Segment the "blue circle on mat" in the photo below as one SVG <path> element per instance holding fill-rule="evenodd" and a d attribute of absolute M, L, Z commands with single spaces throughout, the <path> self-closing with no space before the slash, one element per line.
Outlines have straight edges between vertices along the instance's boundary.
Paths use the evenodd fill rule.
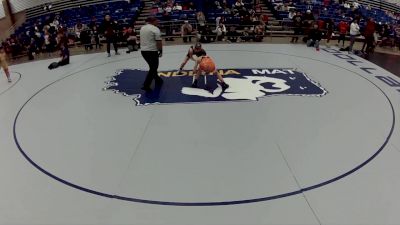
<path fill-rule="evenodd" d="M 48 176 L 64 184 L 82 191 L 104 197 L 114 199 L 139 203 L 175 206 L 217 206 L 232 205 L 253 203 L 267 201 L 292 196 L 324 186 L 337 181 L 350 175 L 359 170 L 369 163 L 381 153 L 388 143 L 393 133 L 395 125 L 395 111 L 392 102 L 383 90 L 373 82 L 359 74 L 350 70 L 331 63 L 311 58 L 281 53 L 262 51 L 239 51 L 242 52 L 252 52 L 277 54 L 308 59 L 324 63 L 346 70 L 359 76 L 374 85 L 385 97 L 390 105 L 392 113 L 392 125 L 389 133 L 381 147 L 371 156 L 366 160 L 352 169 L 342 174 L 323 182 L 294 191 L 276 195 L 250 199 L 213 202 L 183 202 L 161 201 L 136 198 L 110 194 L 83 187 L 58 177 L 44 169 L 32 160 L 21 147 L 17 137 L 16 124 L 21 113 L 25 106 L 36 96 L 41 92 L 52 85 L 62 80 L 80 73 L 103 65 L 135 58 L 138 57 L 131 57 L 131 58 L 113 61 L 103 64 L 90 67 L 68 75 L 53 82 L 47 85 L 38 91 L 25 102 L 19 110 L 14 120 L 13 131 L 14 140 L 20 152 L 25 158 L 30 163 L 37 169 Z M 169 52 L 173 54 L 177 52 Z"/>

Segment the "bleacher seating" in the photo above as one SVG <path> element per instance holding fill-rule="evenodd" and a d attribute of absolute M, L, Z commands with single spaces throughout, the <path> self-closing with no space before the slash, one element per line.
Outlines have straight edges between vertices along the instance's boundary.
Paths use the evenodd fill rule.
<path fill-rule="evenodd" d="M 318 19 L 326 20 L 324 19 L 332 18 L 336 24 L 343 19 L 349 22 L 354 15 L 351 9 L 347 9 L 345 13 L 345 18 L 340 18 L 337 12 L 341 7 L 339 4 L 331 4 L 327 6 L 327 10 L 326 14 L 322 14 L 324 7 L 323 2 L 320 0 L 315 4 L 306 4 L 302 3 L 298 0 L 293 1 L 295 9 L 300 12 L 305 13 L 307 9 L 311 9 L 314 14 L 320 15 Z M 375 21 L 383 23 L 397 23 L 397 21 L 386 14 L 385 11 L 378 8 L 374 4 L 371 10 L 367 10 L 364 5 L 361 4 L 359 10 L 362 16 L 366 18 L 371 17 L 375 19 Z M 289 11 L 276 11 L 277 18 L 282 20 L 288 17 Z M 275 1 L 275 4 L 284 3 L 284 1 Z"/>
<path fill-rule="evenodd" d="M 117 1 L 122 1 L 120 0 L 69 0 L 59 0 L 51 2 L 51 11 L 54 13 L 62 12 L 62 11 L 70 9 L 82 7 L 91 5 L 102 4 L 111 3 Z M 26 18 L 29 19 L 46 15 L 48 13 L 44 8 L 45 5 L 42 4 L 32 8 L 27 9 L 26 12 Z M 48 5 L 50 4 L 45 4 Z"/>
<path fill-rule="evenodd" d="M 112 1 L 107 3 L 97 4 L 72 8 L 62 11 L 57 13 L 52 11 L 45 14 L 41 16 L 30 18 L 15 31 L 16 36 L 27 31 L 31 30 L 33 25 L 38 22 L 43 22 L 49 19 L 49 18 L 53 18 L 56 14 L 60 17 L 59 21 L 64 27 L 71 28 L 75 26 L 78 21 L 84 24 L 89 24 L 93 16 L 99 21 L 103 20 L 104 15 L 108 13 L 112 14 L 114 19 L 119 21 L 123 24 L 128 22 L 132 22 L 138 15 L 140 6 L 140 0 L 137 0 L 132 3 L 128 3 L 127 1 L 123 1 Z"/>
<path fill-rule="evenodd" d="M 240 17 L 236 16 L 227 16 L 223 11 L 223 9 L 215 9 L 214 6 L 214 1 L 210 0 L 207 5 L 205 12 L 206 17 L 208 22 L 211 23 L 215 23 L 216 18 L 219 17 L 224 17 L 226 25 L 227 24 L 239 24 L 240 22 Z M 254 1 L 252 0 L 243 0 L 243 4 L 244 3 L 246 8 L 253 8 Z M 235 0 L 227 0 L 227 5 L 230 7 L 237 1 Z"/>

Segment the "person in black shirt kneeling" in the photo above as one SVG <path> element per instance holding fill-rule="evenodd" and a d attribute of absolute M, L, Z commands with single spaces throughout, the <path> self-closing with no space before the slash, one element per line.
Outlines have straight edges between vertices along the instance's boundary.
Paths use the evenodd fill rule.
<path fill-rule="evenodd" d="M 314 46 L 318 52 L 319 50 L 319 44 L 321 40 L 322 36 L 322 33 L 318 26 L 318 24 L 314 23 L 313 27 L 314 28 L 310 30 L 308 35 L 307 46 L 310 47 Z"/>

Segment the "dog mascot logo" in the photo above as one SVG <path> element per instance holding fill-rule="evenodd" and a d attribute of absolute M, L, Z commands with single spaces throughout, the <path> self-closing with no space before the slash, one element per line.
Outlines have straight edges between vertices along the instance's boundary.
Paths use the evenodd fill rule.
<path fill-rule="evenodd" d="M 185 71 L 181 73 L 174 71 L 168 71 L 158 72 L 164 81 L 162 88 L 156 88 L 152 91 L 148 92 L 141 90 L 142 84 L 147 74 L 147 71 L 132 69 L 121 70 L 106 83 L 107 85 L 103 90 L 110 90 L 116 93 L 121 93 L 126 96 L 133 96 L 135 101 L 138 106 L 143 106 L 155 104 L 192 103 L 215 102 L 240 101 L 258 101 L 261 97 L 281 95 L 302 96 L 309 96 L 322 97 L 328 92 L 316 82 L 312 81 L 306 74 L 290 69 L 275 68 L 271 69 L 227 69 L 219 70 L 219 73 L 223 75 L 225 81 L 230 87 L 224 90 L 218 82 L 216 76 L 203 76 L 199 78 L 199 88 L 192 88 L 193 75 L 193 71 Z"/>

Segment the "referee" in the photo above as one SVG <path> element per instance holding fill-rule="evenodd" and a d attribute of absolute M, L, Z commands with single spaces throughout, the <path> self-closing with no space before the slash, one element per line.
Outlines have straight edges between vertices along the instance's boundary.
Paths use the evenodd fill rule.
<path fill-rule="evenodd" d="M 162 44 L 161 33 L 158 27 L 158 20 L 154 17 L 148 17 L 146 21 L 147 23 L 140 30 L 140 35 L 141 53 L 143 57 L 149 66 L 149 71 L 143 85 L 142 90 L 146 91 L 151 91 L 151 85 L 154 78 L 155 84 L 156 88 L 161 86 L 163 83 L 163 81 L 158 75 L 159 57 L 162 57 Z"/>

